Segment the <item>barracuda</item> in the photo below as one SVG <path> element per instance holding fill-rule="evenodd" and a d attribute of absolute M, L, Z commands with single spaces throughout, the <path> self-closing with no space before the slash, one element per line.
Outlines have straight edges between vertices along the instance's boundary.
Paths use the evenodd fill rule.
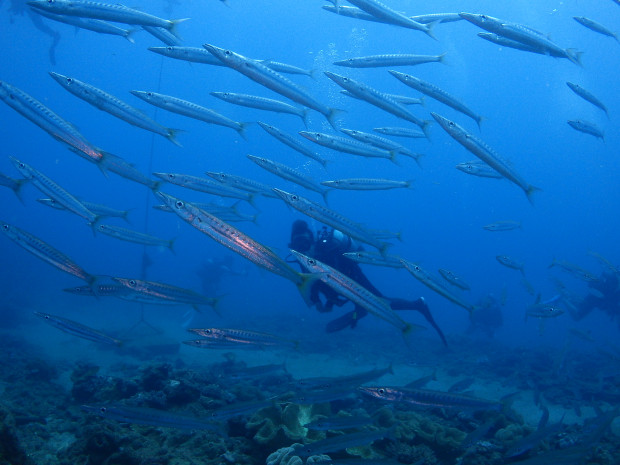
<path fill-rule="evenodd" d="M 49 72 L 53 79 L 69 92 L 97 108 L 110 114 L 134 126 L 153 132 L 166 138 L 176 145 L 181 146 L 176 139 L 176 130 L 162 126 L 139 110 L 131 106 L 114 96 L 96 87 L 71 77 L 52 72 Z"/>
<path fill-rule="evenodd" d="M 162 192 L 156 192 L 157 196 L 162 200 L 181 218 L 222 245 L 232 250 L 260 267 L 291 281 L 296 285 L 306 304 L 310 303 L 310 289 L 317 276 L 310 275 L 297 272 L 269 248 L 261 244 L 231 225 L 221 220 L 215 216 L 197 208 L 193 204 L 185 202 Z"/>

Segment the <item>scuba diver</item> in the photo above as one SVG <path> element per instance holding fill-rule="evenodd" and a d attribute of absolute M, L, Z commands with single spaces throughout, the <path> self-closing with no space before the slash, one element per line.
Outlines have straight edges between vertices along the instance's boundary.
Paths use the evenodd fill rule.
<path fill-rule="evenodd" d="M 413 301 L 397 298 L 385 297 L 369 280 L 362 271 L 358 263 L 344 256 L 343 253 L 362 249 L 355 247 L 350 237 L 335 229 L 329 229 L 325 226 L 318 232 L 316 240 L 313 233 L 304 220 L 296 220 L 292 226 L 289 248 L 295 250 L 318 260 L 336 269 L 355 281 L 374 294 L 387 300 L 393 310 L 415 310 L 421 313 L 437 332 L 446 347 L 447 342 L 443 333 L 434 320 L 423 297 Z M 319 312 L 331 312 L 334 305 L 341 307 L 349 301 L 319 279 L 312 286 L 310 293 L 310 300 Z M 354 309 L 327 324 L 326 329 L 328 333 L 339 331 L 348 327 L 354 328 L 359 320 L 369 312 L 356 304 Z M 325 298 L 325 304 L 321 299 L 321 295 Z"/>
<path fill-rule="evenodd" d="M 577 311 L 572 313 L 574 320 L 580 320 L 586 316 L 596 308 L 605 312 L 613 319 L 617 319 L 620 326 L 620 281 L 617 273 L 610 273 L 604 272 L 599 279 L 593 281 L 588 284 L 591 290 L 587 296 L 577 305 Z"/>
<path fill-rule="evenodd" d="M 503 326 L 503 317 L 500 304 L 496 298 L 492 294 L 488 294 L 479 301 L 475 309 L 472 313 L 470 321 L 470 325 L 467 331 L 468 334 L 479 333 L 489 338 L 493 338 L 497 330 Z"/>

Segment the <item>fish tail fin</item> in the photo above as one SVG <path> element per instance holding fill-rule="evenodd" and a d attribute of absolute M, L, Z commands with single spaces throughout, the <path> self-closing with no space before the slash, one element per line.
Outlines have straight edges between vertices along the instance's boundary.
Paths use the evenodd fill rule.
<path fill-rule="evenodd" d="M 422 123 L 422 125 L 420 127 L 426 138 L 430 140 L 429 134 L 428 132 L 428 128 L 431 123 L 432 122 L 428 120 L 424 120 Z"/>
<path fill-rule="evenodd" d="M 323 198 L 326 205 L 328 205 L 328 195 L 331 191 L 329 189 L 325 189 L 321 191 L 321 194 Z"/>
<path fill-rule="evenodd" d="M 447 52 L 445 52 L 438 56 L 438 58 L 437 62 L 444 64 L 447 64 L 445 59 L 446 53 Z"/>
<path fill-rule="evenodd" d="M 312 78 L 313 80 L 317 81 L 318 79 L 317 74 L 318 76 L 319 70 L 315 69 L 311 69 L 308 73 L 308 76 Z"/>
<path fill-rule="evenodd" d="M 339 118 L 340 114 L 346 111 L 344 110 L 333 108 L 329 108 L 327 114 L 325 115 L 328 121 L 333 128 L 338 131 L 338 129 L 335 123 L 337 118 Z"/>
<path fill-rule="evenodd" d="M 438 20 L 426 24 L 426 30 L 423 31 L 430 37 L 435 40 L 438 40 L 434 33 L 434 27 L 442 21 Z"/>
<path fill-rule="evenodd" d="M 330 161 L 326 159 L 320 158 L 315 160 L 317 161 L 321 164 L 324 169 L 327 169 L 327 165 Z"/>
<path fill-rule="evenodd" d="M 401 166 L 399 161 L 398 156 L 399 151 L 396 149 L 389 151 L 390 157 L 390 161 L 391 161 L 398 166 Z"/>
<path fill-rule="evenodd" d="M 305 108 L 304 108 L 299 116 L 300 116 L 303 122 L 306 129 L 308 129 L 308 125 L 309 119 L 308 121 L 309 113 L 309 109 Z"/>
<path fill-rule="evenodd" d="M 176 249 L 175 251 L 174 245 L 177 239 L 178 238 L 172 238 L 174 239 L 170 239 L 168 242 L 167 248 L 174 254 L 176 254 Z"/>
<path fill-rule="evenodd" d="M 97 226 L 98 228 L 99 224 L 103 217 L 99 215 L 95 215 L 94 219 L 95 220 L 87 224 L 91 227 L 91 229 L 94 237 L 95 235 L 96 237 Z"/>
<path fill-rule="evenodd" d="M 426 107 L 426 100 L 425 96 L 421 96 L 419 99 L 420 101 L 420 105 L 424 107 Z"/>
<path fill-rule="evenodd" d="M 381 255 L 384 256 L 386 255 L 387 251 L 388 248 L 392 246 L 392 244 L 387 242 L 381 242 L 381 244 L 379 248 L 378 246 Z"/>
<path fill-rule="evenodd" d="M 178 34 L 177 27 L 179 24 L 190 19 L 191 18 L 185 18 L 181 19 L 170 20 L 170 26 L 168 29 L 172 35 L 173 35 L 179 39 L 182 40 L 181 36 Z"/>
<path fill-rule="evenodd" d="M 565 50 L 567 58 L 572 62 L 576 64 L 581 67 L 583 67 L 581 60 L 583 53 L 573 48 L 569 48 Z"/>
<path fill-rule="evenodd" d="M 481 125 L 482 121 L 486 119 L 485 117 L 478 115 L 477 115 L 475 119 L 478 126 L 479 130 L 481 129 Z"/>
<path fill-rule="evenodd" d="M 310 293 L 312 286 L 317 279 L 319 279 L 319 275 L 315 274 L 301 273 L 299 275 L 302 281 L 296 285 L 304 301 L 308 307 L 311 307 L 313 304 L 310 298 Z"/>
<path fill-rule="evenodd" d="M 129 41 L 130 43 L 135 44 L 135 39 L 134 41 L 133 35 L 135 32 L 139 30 L 140 29 L 133 28 L 135 29 L 131 29 L 127 30 L 123 37 Z"/>
<path fill-rule="evenodd" d="M 178 141 L 176 138 L 179 132 L 183 131 L 179 129 L 175 129 L 167 128 L 168 133 L 165 137 L 173 143 L 179 147 L 183 147 L 182 146 Z"/>
<path fill-rule="evenodd" d="M 121 218 L 127 222 L 127 223 L 131 224 L 131 222 L 128 217 L 129 213 L 132 210 L 125 210 L 121 216 Z"/>
<path fill-rule="evenodd" d="M 529 185 L 526 191 L 526 195 L 530 204 L 534 205 L 532 195 L 536 192 L 543 190 L 539 188 L 531 185 Z"/>
<path fill-rule="evenodd" d="M 247 200 L 255 209 L 260 210 L 257 205 L 255 200 L 256 198 L 257 193 L 250 193 L 248 194 L 248 198 Z"/>
<path fill-rule="evenodd" d="M 154 193 L 158 191 L 159 191 L 161 186 L 164 181 L 154 181 L 151 186 L 148 186 Z"/>
<path fill-rule="evenodd" d="M 22 204 L 24 203 L 23 198 L 21 194 L 21 190 L 23 186 L 27 181 L 27 179 L 17 179 L 15 185 L 12 189 L 15 194 L 19 200 Z"/>
<path fill-rule="evenodd" d="M 240 136 L 246 141 L 248 140 L 247 137 L 247 127 L 253 122 L 240 122 L 237 131 Z"/>

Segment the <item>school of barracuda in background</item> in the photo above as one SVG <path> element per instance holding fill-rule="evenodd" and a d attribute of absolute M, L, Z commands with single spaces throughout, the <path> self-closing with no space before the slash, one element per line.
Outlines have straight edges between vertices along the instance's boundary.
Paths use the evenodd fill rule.
<path fill-rule="evenodd" d="M 457 165 L 457 169 L 474 176 L 509 180 L 522 190 L 530 201 L 538 189 L 523 178 L 514 164 L 495 151 L 481 137 L 437 113 L 431 113 L 432 120 L 421 117 L 418 109 L 424 98 L 434 99 L 473 119 L 480 128 L 483 118 L 449 92 L 412 75 L 390 69 L 388 73 L 404 84 L 401 95 L 388 94 L 345 75 L 325 71 L 325 76 L 352 98 L 362 100 L 405 121 L 405 127 L 375 127 L 375 134 L 338 126 L 339 110 L 314 98 L 302 85 L 284 75 L 305 75 L 318 79 L 316 70 L 307 71 L 288 64 L 246 56 L 208 43 L 199 48 L 182 46 L 178 30 L 183 20 L 166 20 L 123 6 L 84 1 L 29 1 L 32 10 L 50 19 L 105 34 L 115 34 L 131 40 L 132 29 L 125 29 L 109 22 L 141 27 L 166 45 L 148 49 L 166 57 L 233 69 L 294 103 L 261 96 L 212 91 L 211 95 L 232 104 L 298 116 L 306 129 L 292 135 L 261 121 L 259 126 L 283 144 L 325 167 L 327 161 L 302 139 L 332 150 L 368 158 L 383 158 L 395 162 L 402 156 L 418 161 L 422 155 L 387 137 L 426 138 L 433 122 L 478 159 Z M 370 229 L 327 206 L 329 189 L 378 190 L 411 187 L 411 180 L 368 178 L 335 179 L 318 182 L 292 167 L 248 153 L 248 159 L 271 173 L 321 195 L 325 204 L 231 173 L 207 172 L 208 177 L 179 173 L 153 173 L 156 179 L 136 169 L 129 161 L 92 144 L 75 126 L 15 85 L 0 81 L 0 96 L 6 104 L 105 173 L 111 172 L 148 187 L 163 204 L 155 208 L 176 214 L 187 223 L 253 263 L 294 283 L 307 302 L 310 285 L 320 279 L 339 293 L 395 327 L 407 337 L 412 328 L 381 299 L 326 264 L 292 251 L 308 273 L 300 273 L 271 250 L 229 223 L 237 221 L 255 221 L 255 215 L 240 214 L 235 207 L 189 202 L 161 191 L 170 183 L 204 193 L 245 201 L 254 205 L 257 195 L 279 199 L 300 212 L 378 250 L 349 253 L 347 257 L 366 264 L 404 268 L 433 291 L 471 313 L 475 307 L 449 288 L 470 289 L 465 280 L 448 269 L 440 269 L 438 276 L 405 258 L 387 254 L 390 240 L 399 236 L 388 231 Z M 505 47 L 565 59 L 581 67 L 581 52 L 553 43 L 545 34 L 519 24 L 481 14 L 465 13 L 406 16 L 374 0 L 348 0 L 351 6 L 335 0 L 324 10 L 359 21 L 372 21 L 413 29 L 434 38 L 439 24 L 465 20 L 484 30 L 477 36 Z M 106 277 L 84 270 L 75 261 L 40 238 L 11 224 L 0 224 L 5 236 L 46 262 L 84 281 L 86 285 L 67 290 L 78 295 L 113 297 L 143 303 L 217 307 L 219 299 L 169 284 L 134 278 Z M 83 218 L 93 231 L 136 243 L 173 249 L 174 241 L 102 222 L 111 217 L 127 218 L 128 211 L 115 209 L 76 197 L 36 168 L 36 160 L 9 158 L 22 178 L 0 175 L 0 184 L 19 194 L 23 184 L 32 184 L 46 197 L 38 200 L 51 207 L 69 211 Z M 77 78 L 51 72 L 50 76 L 71 94 L 133 125 L 162 136 L 178 145 L 176 131 L 161 125 L 127 102 Z M 378 399 L 450 408 L 497 410 L 505 404 L 463 395 L 409 388 L 362 387 L 360 391 Z M 243 329 L 207 328 L 190 330 L 201 338 L 185 342 L 191 346 L 214 348 L 262 347 L 297 348 L 299 342 L 268 334 Z M 196 103 L 146 90 L 130 90 L 131 94 L 152 105 L 191 118 L 229 128 L 246 138 L 246 125 Z M 216 423 L 112 405 L 99 414 L 125 422 L 221 431 Z M 333 63 L 344 68 L 386 68 L 444 62 L 444 55 L 430 56 L 420 55 L 388 54 L 351 58 Z M 338 378 L 338 388 L 320 383 L 302 387 L 306 403 L 311 393 L 324 401 L 350 395 L 351 389 L 384 374 L 374 372 L 348 382 Z M 37 312 L 37 316 L 63 331 L 97 342 L 118 345 L 121 341 L 63 317 Z M 297 454 L 303 457 L 340 449 L 390 436 L 390 431 L 346 435 L 334 444 L 314 443 Z M 526 313 L 535 318 L 557 317 L 570 302 L 564 295 L 541 303 L 537 301 Z M 566 121 L 575 130 L 603 139 L 604 131 L 591 122 L 577 119 Z M 604 103 L 576 82 L 565 83 L 577 95 L 609 114 Z M 312 111 L 322 114 L 334 130 L 328 133 L 308 129 L 308 113 Z M 587 282 L 598 279 L 592 274 L 568 262 L 555 260 L 553 264 Z M 582 16 L 574 19 L 595 32 L 618 39 L 616 35 L 600 23 Z M 507 231 L 521 227 L 518 221 L 502 221 L 484 226 L 487 231 Z M 525 274 L 523 264 L 509 256 L 497 255 L 497 262 Z M 543 439 L 559 427 L 541 422 L 538 435 Z M 615 267 L 598 255 L 603 264 L 617 273 Z M 506 457 L 518 456 L 524 452 L 510 451 Z"/>

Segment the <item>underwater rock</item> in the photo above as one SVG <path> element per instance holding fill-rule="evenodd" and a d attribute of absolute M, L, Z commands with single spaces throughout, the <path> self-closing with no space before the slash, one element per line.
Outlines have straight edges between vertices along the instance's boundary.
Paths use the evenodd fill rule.
<path fill-rule="evenodd" d="M 170 380 L 163 389 L 168 404 L 174 406 L 181 406 L 198 401 L 201 395 L 199 390 L 188 385 L 182 381 Z"/>
<path fill-rule="evenodd" d="M 71 380 L 73 383 L 71 393 L 74 399 L 79 402 L 84 403 L 92 402 L 98 400 L 98 396 L 105 384 L 104 379 L 98 376 L 99 367 L 91 363 L 77 362 L 75 367 L 71 375 Z"/>
<path fill-rule="evenodd" d="M 419 444 L 415 445 L 399 441 L 397 442 L 392 442 L 387 446 L 386 451 L 397 459 L 400 463 L 417 463 L 421 460 L 424 465 L 434 465 L 439 464 L 439 461 L 430 447 L 424 444 Z"/>
<path fill-rule="evenodd" d="M 15 422 L 11 413 L 2 406 L 0 410 L 0 465 L 33 465 L 20 445 L 15 430 Z"/>
<path fill-rule="evenodd" d="M 141 371 L 140 381 L 139 383 L 142 390 L 147 391 L 163 390 L 165 386 L 170 378 L 170 373 L 172 369 L 171 365 L 167 363 L 159 363 L 146 366 Z"/>
<path fill-rule="evenodd" d="M 523 426 L 515 423 L 511 423 L 504 428 L 498 430 L 495 435 L 495 439 L 508 446 L 517 441 L 521 439 L 530 433 L 533 429 L 527 429 Z"/>
<path fill-rule="evenodd" d="M 324 438 L 326 432 L 309 430 L 302 425 L 320 417 L 332 415 L 329 403 L 308 405 L 290 404 L 283 408 L 274 406 L 261 409 L 254 413 L 246 425 L 247 430 L 256 430 L 254 440 L 260 444 L 268 444 L 274 448 L 283 446 L 292 440 L 297 441 L 308 438 L 312 441 Z"/>
<path fill-rule="evenodd" d="M 301 447 L 303 444 L 295 443 L 290 446 L 281 448 L 268 456 L 266 460 L 266 465 L 304 465 L 303 461 L 299 456 L 295 455 L 296 448 Z M 331 461 L 331 458 L 326 455 L 323 454 L 319 455 L 311 456 L 306 459 L 306 464 L 310 465 L 315 464 L 320 462 Z"/>

